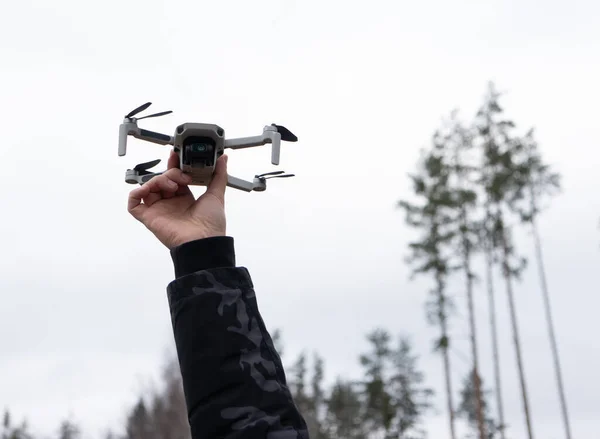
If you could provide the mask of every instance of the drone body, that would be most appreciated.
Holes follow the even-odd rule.
[[[146,118],[162,116],[171,113],[171,111],[158,113],[139,118],[134,116],[149,107],[152,103],[146,103],[126,115],[120,127],[119,134],[119,156],[126,155],[127,137],[130,135],[139,139],[162,145],[172,145],[175,152],[179,157],[181,170],[192,177],[191,185],[208,186],[212,179],[217,159],[223,154],[226,148],[237,149],[259,146],[271,143],[272,147],[271,163],[278,166],[280,155],[280,144],[282,140],[296,142],[298,138],[283,126],[273,124],[265,126],[261,135],[250,137],[231,139],[226,139],[224,129],[215,124],[195,123],[185,123],[176,127],[173,137],[163,134],[138,128],[137,121]],[[282,171],[277,171],[254,176],[253,181],[247,181],[228,175],[228,186],[249,192],[266,190],[266,180],[270,178],[292,177],[294,174],[286,174]],[[139,164],[135,168],[126,170],[125,182],[132,184],[141,184],[162,173],[154,173],[147,171],[158,164],[160,160]]]

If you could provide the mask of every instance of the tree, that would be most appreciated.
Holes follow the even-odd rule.
[[[457,412],[461,415],[465,417],[472,430],[477,431],[477,435],[480,435],[479,422],[479,409],[483,412],[487,431],[485,439],[494,439],[499,431],[498,427],[494,421],[489,415],[487,399],[487,392],[480,390],[482,396],[479,404],[477,400],[475,385],[479,383],[481,389],[483,385],[481,378],[476,376],[475,371],[471,370],[465,378],[463,384],[459,406]]]
[[[522,221],[530,226],[533,238],[544,307],[545,314],[553,359],[554,369],[566,438],[571,439],[570,425],[557,344],[551,308],[547,278],[544,264],[541,240],[537,224],[537,219],[542,210],[541,202],[545,198],[556,194],[561,189],[560,175],[552,171],[549,165],[544,163],[539,150],[537,142],[534,138],[534,130],[530,129],[522,140],[524,159],[517,175],[521,180],[517,190],[511,201],[511,206],[519,215]]]
[[[529,439],[533,439],[533,432],[531,422],[529,404],[514,295],[513,280],[518,279],[526,264],[527,259],[517,256],[510,228],[507,224],[507,214],[515,194],[522,190],[521,180],[515,177],[520,165],[517,161],[522,150],[522,143],[511,132],[515,125],[512,121],[499,119],[503,111],[498,102],[499,95],[490,83],[488,94],[477,115],[476,122],[477,133],[483,151],[480,182],[484,188],[490,215],[486,231],[493,246],[499,250],[502,273],[505,283],[509,307],[513,339],[517,361],[524,416]]]
[[[327,405],[326,424],[326,430],[329,436],[333,439],[363,439],[367,437],[367,431],[363,422],[363,407],[359,393],[355,388],[355,383],[338,378],[326,400]]]
[[[424,386],[424,374],[418,369],[417,358],[412,351],[412,346],[408,337],[404,336],[399,337],[397,348],[390,348],[391,337],[388,332],[382,329],[376,329],[366,336],[371,346],[370,352],[360,355],[361,364],[365,369],[365,380],[362,384],[364,426],[367,431],[380,433],[387,438],[414,439],[424,436],[424,431],[419,428],[421,419],[425,412],[431,407],[430,401],[433,391]]]
[[[367,427],[371,431],[382,431],[389,432],[395,413],[391,396],[389,392],[389,385],[386,375],[387,363],[389,360],[391,351],[389,346],[390,336],[388,332],[382,329],[377,329],[366,335],[371,347],[371,352],[360,355],[360,363],[364,368],[365,379],[364,383],[365,413],[364,417]]]
[[[324,359],[315,352],[313,355],[313,363],[314,367],[311,382],[311,393],[310,408],[308,413],[312,422],[312,430],[309,428],[310,437],[316,439],[327,439],[326,429],[324,425],[324,411],[326,410],[325,403],[325,390],[323,389],[324,369]]]
[[[472,267],[473,254],[479,250],[479,242],[478,237],[480,226],[474,217],[478,208],[477,192],[473,187],[476,180],[477,167],[473,164],[471,159],[473,147],[472,134],[456,119],[456,113],[453,113],[448,127],[440,138],[441,146],[449,156],[448,160],[452,177],[449,181],[449,187],[452,197],[452,205],[455,210],[457,229],[455,233],[456,239],[451,244],[458,258],[457,265],[464,274],[469,326],[470,342],[475,381],[474,382],[475,411],[480,439],[486,439],[486,428],[483,412],[481,391],[478,380],[479,376],[479,365],[473,291],[473,283],[476,277]]]
[[[164,365],[162,374],[163,382],[162,389],[154,395],[151,408],[152,425],[156,435],[161,439],[191,439],[191,432],[187,415],[187,408],[179,365],[177,357],[171,359]]]
[[[306,422],[311,439],[326,439],[326,431],[323,422],[325,407],[324,389],[322,387],[324,368],[324,360],[318,355],[314,353],[314,369],[310,386],[311,386],[310,393],[307,389],[307,361],[306,354],[302,352],[291,369],[290,389],[295,403]]]
[[[426,303],[429,323],[439,326],[440,335],[435,344],[435,349],[441,351],[444,369],[447,407],[451,439],[456,439],[450,358],[448,352],[450,341],[448,326],[448,318],[453,309],[453,304],[446,291],[448,277],[453,269],[450,258],[446,251],[447,245],[456,237],[452,226],[454,219],[449,211],[452,207],[452,198],[448,186],[449,173],[443,152],[443,146],[439,141],[439,133],[435,133],[432,150],[424,154],[418,165],[418,175],[410,175],[415,194],[419,199],[419,205],[405,200],[399,202],[399,206],[405,211],[407,225],[421,230],[421,239],[409,244],[411,254],[408,261],[416,266],[413,270],[413,275],[424,274],[431,274],[434,280],[434,288],[430,291],[431,299]]]
[[[302,414],[308,411],[310,406],[310,400],[306,388],[307,375],[306,356],[305,352],[301,352],[296,361],[290,370],[291,374],[289,381],[289,386],[296,405]]]
[[[142,398],[140,398],[134,407],[127,420],[126,427],[126,439],[154,439],[155,437],[151,417]]]
[[[391,385],[390,393],[392,397],[395,414],[391,437],[402,439],[414,439],[425,436],[424,431],[418,427],[425,412],[431,408],[430,398],[435,394],[432,389],[424,386],[424,375],[417,366],[418,357],[412,353],[412,345],[408,337],[400,336],[398,348],[392,352],[393,371],[390,379]]]
[[[68,419],[63,421],[60,425],[58,432],[58,439],[80,439],[80,429],[75,423]]]
[[[490,233],[486,233],[486,230],[492,230],[491,226],[492,222],[491,210],[489,198],[487,198],[485,204],[485,211],[484,226],[480,231],[480,242],[485,255],[486,269],[486,281],[488,296],[488,311],[490,326],[492,346],[492,351],[496,402],[498,414],[498,424],[497,429],[500,435],[500,439],[505,439],[505,431],[506,425],[504,416],[500,364],[500,358],[498,344],[498,336],[496,318],[495,289],[494,287],[493,268],[498,262],[497,247],[494,243],[494,239]]]
[[[0,439],[33,439],[33,436],[29,433],[29,429],[26,421],[24,419],[19,426],[13,426],[12,422],[12,418],[7,408],[4,413],[2,425],[2,433]]]

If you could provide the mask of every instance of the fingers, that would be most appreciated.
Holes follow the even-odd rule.
[[[170,198],[178,194],[183,194],[188,189],[187,186],[192,179],[177,168],[173,168],[160,175],[153,178],[138,188],[130,192],[128,200],[128,212],[138,220],[144,223],[144,217],[149,207],[157,201],[164,198]]]
[[[138,188],[130,192],[128,199],[128,204],[127,209],[130,214],[135,218],[141,222],[144,214],[148,207],[144,204],[142,204],[142,200],[150,194],[148,187],[145,185],[143,185]]]
[[[171,150],[167,165],[167,170],[174,168],[179,168],[180,163],[180,159],[178,154],[173,150]]]
[[[215,169],[211,183],[210,183],[206,192],[212,194],[224,203],[225,189],[226,191],[228,177],[227,172],[227,162],[228,158],[227,155],[222,155],[217,161]]]

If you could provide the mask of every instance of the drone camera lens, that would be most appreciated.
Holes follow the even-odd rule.
[[[200,153],[208,151],[209,147],[210,146],[205,143],[195,143],[190,145],[191,149],[191,151],[196,153]]]

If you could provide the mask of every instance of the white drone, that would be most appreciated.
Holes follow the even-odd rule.
[[[119,130],[119,140],[118,155],[123,157],[126,153],[128,135],[139,139],[162,145],[173,145],[175,151],[179,156],[181,170],[192,177],[191,185],[207,186],[211,182],[217,160],[224,152],[224,148],[239,149],[264,145],[268,143],[272,144],[271,164],[279,165],[281,141],[297,142],[297,137],[286,128],[275,124],[265,126],[261,135],[249,137],[230,139],[225,139],[223,129],[217,125],[200,123],[187,123],[177,126],[174,136],[167,135],[139,128],[137,122],[143,119],[162,116],[173,112],[167,111],[136,118],[135,116],[149,107],[152,102],[148,102],[133,110],[125,116]],[[266,180],[270,178],[294,177],[294,174],[286,174],[282,171],[275,171],[254,176],[253,181],[247,181],[228,175],[227,186],[249,192],[266,190]],[[150,162],[139,164],[133,168],[126,171],[125,181],[130,184],[143,184],[163,172],[153,172],[147,171],[162,161],[158,159]]]

